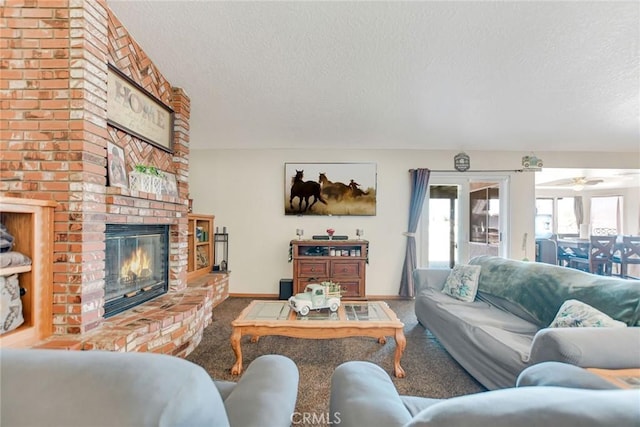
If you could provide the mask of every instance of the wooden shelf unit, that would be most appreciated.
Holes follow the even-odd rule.
[[[11,197],[0,196],[0,221],[7,227],[8,231],[14,238],[14,246],[12,250],[19,252],[31,258],[32,264],[27,266],[0,268],[0,275],[4,276],[19,273],[19,286],[27,292],[21,297],[23,308],[24,323],[17,328],[0,336],[0,347],[28,347],[52,335],[52,294],[53,272],[53,227],[55,202]]]
[[[211,272],[214,260],[214,236],[213,232],[214,216],[212,215],[188,214],[188,256],[187,279],[189,280],[206,274]]]
[[[366,297],[366,266],[368,254],[368,241],[362,240],[292,240],[290,244],[293,264],[293,293],[303,292],[307,284],[325,281],[332,281],[340,284],[343,292],[342,296],[351,299],[361,299]]]

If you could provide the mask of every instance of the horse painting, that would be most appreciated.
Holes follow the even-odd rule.
[[[314,181],[303,181],[303,170],[296,170],[296,174],[293,180],[290,192],[290,207],[293,211],[293,199],[298,197],[299,201],[298,212],[301,213],[311,209],[316,202],[320,201],[326,205],[328,203],[321,197],[321,188],[319,183]],[[314,198],[313,202],[309,206],[309,199],[313,196]],[[303,202],[306,204],[303,210]]]
[[[344,197],[350,194],[351,190],[348,186],[340,182],[333,182],[328,179],[325,173],[319,173],[319,180],[321,187],[321,192],[328,198],[332,198],[337,201],[341,201]]]
[[[376,215],[376,185],[377,175],[375,163],[355,163],[351,162],[329,163],[297,163],[285,163],[285,169],[283,187],[284,192],[283,205],[285,215],[300,216],[361,216]]]
[[[352,179],[350,181],[349,187],[351,191],[352,197],[356,198],[357,197],[365,196],[369,194],[369,192],[366,192],[358,188],[360,185]]]

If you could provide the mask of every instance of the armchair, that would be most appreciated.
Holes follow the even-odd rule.
[[[386,371],[371,362],[351,361],[337,367],[332,377],[330,404],[330,413],[340,427],[367,427],[420,426],[438,427],[451,426],[495,427],[532,427],[547,426],[599,427],[607,425],[636,427],[640,418],[640,390],[585,389],[561,386],[548,386],[509,388],[444,399],[435,399],[413,396],[400,396]]]
[[[277,355],[262,356],[254,360],[238,382],[214,382],[202,367],[178,357],[149,353],[121,353],[101,351],[29,350],[2,349],[0,353],[0,426],[31,426],[46,425],[71,427],[92,426],[188,426],[290,426],[297,396],[298,369],[290,359]]]

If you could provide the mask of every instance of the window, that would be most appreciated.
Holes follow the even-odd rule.
[[[553,209],[554,199],[550,198],[537,198],[536,201],[536,215],[553,215]]]
[[[623,206],[623,196],[591,196],[588,202],[590,206],[588,217],[581,210],[582,197],[542,198],[536,198],[536,205],[535,232],[537,238],[549,238],[552,234],[565,235],[579,235],[580,229],[578,222],[578,216],[582,217],[585,227],[589,226],[591,235],[618,235],[623,234],[622,224]]]
[[[623,199],[622,196],[600,196],[598,197],[592,197],[590,207],[591,231],[593,235],[613,235],[622,234],[621,223],[621,216]]]
[[[576,218],[575,203],[575,197],[562,197],[560,198],[536,198],[535,234],[537,238],[549,238],[552,234],[565,235],[578,235],[579,231],[579,226]]]
[[[535,238],[548,238],[552,236],[553,232],[553,215],[554,199],[550,198],[538,198],[536,201],[535,232]]]
[[[579,234],[579,226],[576,219],[575,206],[575,199],[572,197],[557,198],[557,228],[558,234]]]

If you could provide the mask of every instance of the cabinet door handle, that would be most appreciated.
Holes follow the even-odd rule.
[[[313,266],[311,269],[311,272],[314,272],[315,270],[315,269]]]
[[[347,272],[347,268],[343,268],[343,272]]]

